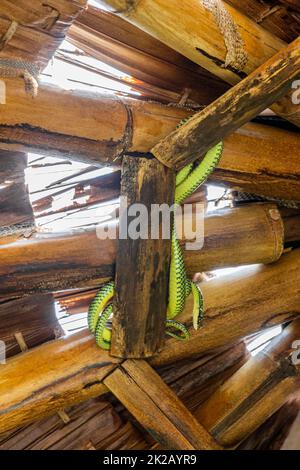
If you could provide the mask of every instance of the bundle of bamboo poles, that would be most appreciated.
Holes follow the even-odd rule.
[[[8,345],[8,362],[0,367],[0,449],[213,449],[256,448],[263,439],[266,448],[281,448],[298,414],[299,364],[294,346],[300,338],[300,299],[299,282],[300,250],[300,212],[281,205],[299,204],[299,132],[290,123],[280,128],[250,121],[268,106],[298,126],[299,104],[292,105],[287,94],[300,71],[299,39],[286,46],[283,35],[272,35],[264,25],[257,25],[231,1],[223,2],[241,37],[247,59],[242,70],[226,66],[226,44],[213,15],[201,2],[188,2],[101,0],[117,16],[88,9],[71,28],[69,37],[78,47],[134,76],[146,93],[137,99],[78,91],[70,92],[48,85],[41,85],[38,96],[32,102],[18,79],[7,79],[7,102],[0,118],[0,203],[4,210],[0,228],[0,339]],[[36,227],[24,179],[27,151],[78,160],[93,165],[110,165],[113,171],[107,175],[86,179],[87,192],[93,190],[90,204],[109,203],[126,194],[131,202],[155,203],[172,202],[174,195],[174,170],[198,159],[218,140],[224,139],[224,152],[219,165],[208,181],[235,190],[258,195],[263,201],[221,209],[204,215],[204,248],[183,253],[189,278],[196,276],[203,292],[206,316],[202,327],[194,331],[191,319],[192,301],[189,297],[179,320],[187,325],[191,336],[187,343],[164,337],[170,243],[166,240],[99,240],[95,227],[59,233],[41,233]],[[116,286],[111,352],[100,351],[87,329],[65,337],[54,312],[58,304],[69,316],[86,311],[99,285],[116,278]],[[252,358],[245,345],[276,325],[283,329],[263,350]],[[38,199],[35,206],[51,214],[51,197],[65,192],[60,184],[51,194]],[[207,275],[217,269],[245,266],[223,276]],[[72,2],[69,12],[71,22],[85,2]],[[207,204],[206,191],[200,190],[189,201]],[[123,223],[117,213],[111,224],[118,230]],[[180,106],[166,106],[166,97],[179,102]],[[56,1],[58,11],[67,6],[65,1]],[[192,116],[190,120],[178,128],[180,120]],[[24,11],[8,10],[18,18]],[[108,32],[103,17],[114,27]],[[49,29],[62,26],[57,19]],[[183,105],[208,105],[203,109]],[[15,54],[12,42],[7,54]],[[180,8],[180,21],[173,15]],[[115,55],[107,48],[114,43]],[[160,102],[146,101],[155,96]],[[36,0],[37,11],[43,6]],[[285,412],[290,416],[284,424]]]

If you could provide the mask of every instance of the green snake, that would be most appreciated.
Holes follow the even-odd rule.
[[[182,250],[176,232],[175,221],[173,216],[172,236],[171,241],[171,258],[169,278],[169,297],[166,318],[166,334],[180,340],[186,340],[190,337],[187,327],[173,319],[184,310],[186,299],[192,292],[194,302],[193,313],[193,327],[197,330],[204,317],[203,297],[200,288],[193,282],[188,279],[186,273]],[[188,165],[178,172],[176,176],[175,205],[179,205],[197,189],[208,177],[213,171],[217,165],[221,157],[223,149],[223,143],[221,142],[207,152],[203,160],[194,167],[193,163]],[[112,301],[115,291],[115,286],[114,281],[110,281],[101,288],[89,306],[88,315],[88,326],[90,330],[95,336],[97,345],[104,349],[109,350],[111,341],[111,329],[108,323],[113,313]]]

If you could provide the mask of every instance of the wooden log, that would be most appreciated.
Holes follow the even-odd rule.
[[[183,118],[190,116],[192,112],[187,110],[134,100],[121,100],[115,96],[111,97],[80,92],[69,92],[50,86],[40,86],[38,97],[33,102],[25,95],[23,87],[14,82],[14,95],[8,89],[8,98],[4,113],[0,115],[0,148],[4,149],[28,151],[55,156],[79,159],[84,162],[93,162],[99,164],[120,165],[119,157],[124,153],[148,152],[158,142],[169,134]],[[298,154],[300,136],[294,133],[252,123],[246,125],[225,139],[225,146],[222,158],[212,177],[213,181],[249,192],[286,199],[297,200],[299,193],[299,180],[294,175],[300,173]],[[132,129],[132,139],[128,138],[125,129]],[[126,108],[132,118],[133,125],[131,125]]]
[[[234,343],[244,337],[266,328],[289,321],[299,316],[299,295],[300,249],[284,255],[278,263],[254,269],[249,268],[240,273],[229,274],[224,277],[202,283],[207,318],[203,328],[193,332],[190,326],[191,340],[182,343],[171,339],[167,339],[165,349],[157,356],[150,359],[149,363],[155,367],[159,367],[203,354]],[[9,361],[5,367],[0,369],[0,428],[3,433],[53,413],[60,409],[106,392],[108,388],[103,388],[102,380],[116,364],[116,360],[96,347],[94,338],[85,330],[38,347]],[[188,302],[185,312],[181,320],[191,324],[191,302]],[[51,371],[47,366],[51,356]],[[22,387],[17,386],[21,380]]]
[[[149,449],[152,444],[148,436],[143,435],[132,422],[132,416],[128,417],[128,412],[120,408],[120,403],[111,406],[112,398],[101,397],[86,401],[65,410],[70,419],[69,423],[65,424],[56,414],[31,425],[26,426],[18,431],[9,432],[3,435],[0,442],[0,449],[20,450],[25,449],[49,449],[54,450],[63,449],[81,449],[86,450],[88,443],[92,443],[93,447],[99,450],[134,450]],[[169,367],[159,372],[165,382],[169,384],[174,392],[182,398],[190,410],[203,401],[223,382],[245,362],[246,353],[244,344],[240,344],[213,357],[209,356],[192,362],[186,361],[177,364],[177,368]]]
[[[11,300],[0,305],[0,340],[5,342],[6,357],[10,357],[21,352],[19,344],[16,335],[21,334],[27,347],[30,348],[37,346],[45,342],[57,338],[62,332],[57,319],[54,299],[52,294],[29,297],[24,299]]]
[[[12,153],[4,151],[0,151],[0,233],[1,243],[5,242],[9,239],[16,238],[21,235],[33,231],[35,226],[33,212],[29,198],[28,190],[25,184],[25,170],[27,166],[27,155],[19,153]]]
[[[299,341],[300,327],[300,321],[298,320],[287,327],[279,337],[274,339],[266,349],[251,359],[227,381],[204,403],[197,409],[195,415],[220,443],[226,447],[231,447],[235,446],[256,429],[285,403],[289,395],[293,394],[299,388],[300,378],[298,365],[292,361],[293,345],[294,341]]]
[[[123,0],[101,0],[100,2],[112,11],[155,37],[196,63],[232,85],[236,84],[243,78],[264,63],[287,44],[266,31],[247,17],[222,1],[231,18],[228,22],[236,31],[236,35],[228,40],[240,44],[240,56],[226,63],[228,50],[222,33],[213,14],[199,0],[149,0],[142,2]],[[292,104],[291,93],[273,106],[274,111],[299,126],[299,105]],[[242,56],[245,60],[241,61],[237,60]]]
[[[284,95],[291,86],[292,82],[299,75],[300,61],[300,37],[282,50],[253,72],[246,78],[204,109],[196,114],[187,122],[172,133],[152,149],[152,153],[167,166],[178,169],[197,159],[225,137],[256,116],[280,97]]]
[[[217,450],[219,447],[201,425],[195,421],[194,417],[165,383],[160,378],[154,370],[145,361],[127,360],[103,381],[112,392],[138,420],[149,433],[154,437],[156,441],[166,449],[179,450],[192,450],[196,449],[203,450]]]
[[[138,28],[119,17],[101,9],[89,5],[89,8],[79,16],[68,32],[68,40],[73,44],[90,55],[130,75],[130,79],[124,80],[128,85],[135,86],[141,83],[147,90],[160,92],[170,102],[174,101],[176,96],[177,102],[186,95],[187,104],[191,99],[202,105],[206,105],[223,93],[228,89],[228,85],[217,78],[183,56]]]
[[[159,139],[169,134],[181,120],[192,112],[181,108],[167,107],[157,103],[150,103],[137,100],[120,98],[116,95],[99,94],[80,91],[74,92],[64,91],[60,88],[48,85],[40,85],[38,95],[33,101],[25,93],[22,84],[12,80],[8,80],[6,105],[2,105],[3,112],[0,116],[0,147],[7,150],[31,151],[45,155],[73,158],[86,162],[120,165],[120,157],[129,152],[148,152]]]
[[[101,351],[96,345],[94,339],[83,331],[71,337],[62,338],[30,350],[7,361],[5,367],[1,367],[0,376],[1,401],[0,432],[2,433],[21,426],[47,415],[52,414],[61,409],[99,395],[107,390],[102,383],[103,378],[116,367],[117,359],[109,358],[106,352]],[[7,423],[5,415],[9,412],[10,417]],[[49,367],[49,358],[51,358],[51,367]]]
[[[284,223],[284,235],[285,243],[290,245],[300,241],[300,209],[294,209],[280,208],[280,213]]]
[[[97,237],[99,230],[94,228],[85,230],[76,230],[64,233],[46,234],[39,233],[28,239],[20,240],[14,243],[0,246],[1,263],[0,268],[1,283],[0,290],[0,295],[24,295],[40,292],[46,292],[78,287],[96,287],[115,276],[115,265],[117,246],[117,239],[101,239]],[[204,247],[200,236],[200,244],[191,247],[196,249],[185,251],[185,258],[188,275],[192,277],[198,272],[243,264],[269,263],[278,259],[282,253],[284,240],[282,220],[276,206],[268,204],[254,204],[248,207],[220,210],[206,217],[200,224],[200,230],[204,226]],[[192,241],[187,233],[183,243]],[[128,288],[127,278],[124,283]]]
[[[205,317],[204,326],[197,331],[193,330],[191,325],[192,299],[188,298],[184,313],[177,319],[189,326],[191,336],[190,340],[186,343],[168,339],[166,347],[157,357],[153,358],[152,364],[156,365],[174,362],[179,359],[191,357],[192,355],[211,351],[217,348],[233,343],[246,336],[272,326],[284,323],[299,316],[299,290],[295,284],[300,261],[300,250],[296,250],[282,256],[280,260],[270,266],[255,266],[236,273],[216,278],[200,284],[204,299]]]
[[[175,177],[174,173],[156,161],[139,158],[124,157],[122,165],[121,184],[121,199],[126,198],[126,208],[121,204],[119,226],[119,235],[116,263],[114,310],[112,330],[111,354],[118,357],[133,358],[149,357],[158,352],[163,346],[168,296],[168,278],[171,248],[171,240],[162,238],[162,221],[159,222],[159,238],[151,238],[152,223],[150,219],[152,204],[167,204],[171,206],[173,202],[175,186]],[[130,236],[130,225],[134,218],[129,216],[128,209],[134,204],[141,204],[147,210],[146,219],[141,224],[149,223],[146,232],[146,237],[135,239]],[[132,277],[129,282],[128,276]]]
[[[95,287],[108,280],[114,276],[114,262],[116,255],[116,240],[99,240],[95,229],[91,230],[79,230],[72,232],[49,234],[40,233],[35,236],[6,245],[1,245],[1,265],[0,270],[2,290],[0,295],[30,294],[38,292],[49,292],[88,284]],[[25,267],[31,265],[31,270]]]
[[[68,29],[77,16],[84,8],[87,2],[86,0],[55,0],[51,1],[51,5],[46,3],[41,0],[24,1],[2,0],[0,10],[0,57],[18,58],[27,61],[36,63],[41,68],[45,67],[63,40]],[[8,32],[13,21],[15,29],[11,36]]]

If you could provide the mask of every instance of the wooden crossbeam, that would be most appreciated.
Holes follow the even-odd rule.
[[[183,404],[152,368],[144,360],[127,360],[103,381],[104,383],[135,417],[139,422],[154,438],[163,448],[174,450],[215,450],[220,449],[218,445],[201,425],[197,422],[193,416]]]
[[[175,184],[175,174],[157,161],[142,158],[124,157],[122,165],[121,180],[121,199],[126,198],[126,208],[121,201],[119,224],[119,236],[116,260],[115,293],[111,354],[118,357],[135,358],[148,357],[159,351],[163,347],[168,295],[168,276],[170,260],[171,243],[170,239],[162,239],[162,221],[158,227],[159,231],[157,240],[151,236],[151,223],[150,219],[152,204],[166,204],[170,207],[173,203]],[[134,239],[129,233],[132,216],[127,211],[135,204],[142,204],[147,211],[146,215],[147,219],[140,223],[147,227],[146,233],[142,238]]]
[[[122,246],[126,241],[108,238],[100,239],[100,226],[96,228],[65,233],[47,234],[37,234],[27,239],[21,239],[13,243],[0,246],[1,265],[0,270],[1,280],[0,295],[22,295],[39,292],[46,292],[77,287],[96,287],[114,277],[118,243]],[[203,231],[204,239],[200,238],[197,246],[193,245],[191,250],[186,250],[185,242],[195,242],[195,234],[185,233],[182,243],[184,251],[187,273],[192,278],[196,272],[235,266],[243,264],[269,263],[277,260],[282,253],[284,242],[283,222],[275,204],[252,204],[247,207],[220,210],[199,220],[200,214],[198,214],[198,234]],[[184,215],[185,227],[190,225],[195,232],[196,216]],[[161,186],[160,192],[169,191],[168,187]],[[289,232],[286,228],[286,237],[289,237]],[[136,269],[135,264],[132,273]],[[131,254],[126,252],[127,257]]]
[[[229,41],[238,43],[240,47],[239,52],[245,54],[245,60],[242,65],[233,60],[226,65],[226,58],[228,51],[224,38],[224,33],[220,29],[212,12],[207,9],[202,1],[196,0],[148,0],[141,2],[137,0],[101,0],[100,2],[116,14],[152,35],[161,41],[232,85],[236,84],[264,63],[287,44],[268,32],[234,8],[221,1],[231,18],[228,22],[232,28],[236,27],[238,37],[231,37]],[[294,105],[291,99],[293,89],[273,106],[274,111],[299,126],[299,105]],[[216,126],[211,132],[216,131]]]
[[[231,274],[201,284],[204,295],[207,319],[202,328],[194,332],[191,327],[191,305],[189,301],[181,321],[187,322],[190,328],[191,339],[184,343],[168,338],[163,352],[149,360],[149,364],[156,367],[177,362],[181,359],[187,359],[230,344],[262,329],[288,321],[299,316],[299,297],[300,250],[284,255],[280,261],[272,265],[253,269],[249,268],[238,274]],[[94,338],[86,330],[40,346],[10,360],[0,371],[0,428],[3,433],[54,413],[58,410],[107,392],[102,381],[116,366],[118,361],[99,349],[95,344]],[[47,367],[51,357],[51,368]]]
[[[215,437],[224,446],[231,447],[236,445],[262,424],[287,401],[288,397],[299,389],[300,379],[300,371],[299,364],[293,363],[292,358],[293,352],[297,357],[297,350],[292,348],[295,341],[299,341],[300,333],[300,320],[296,320],[283,331],[282,335],[274,339],[266,349],[251,359],[219,388],[213,395],[196,410],[195,416]]]
[[[152,149],[152,153],[167,166],[179,169],[199,158],[199,154],[203,155],[212,147],[228,135],[256,116],[290,89],[293,81],[299,75],[300,61],[300,37],[253,72],[246,78],[204,109],[196,114],[186,123],[172,133]]]

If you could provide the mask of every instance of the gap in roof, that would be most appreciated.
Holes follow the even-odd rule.
[[[140,96],[140,93],[133,89],[130,83],[127,86],[126,82],[130,82],[131,76],[91,56],[86,55],[81,49],[74,46],[67,40],[64,40],[54,56],[43,71],[40,77],[40,82],[49,83],[58,86],[66,90],[85,90],[91,92],[128,95],[133,96]],[[120,79],[125,82],[121,83]]]

